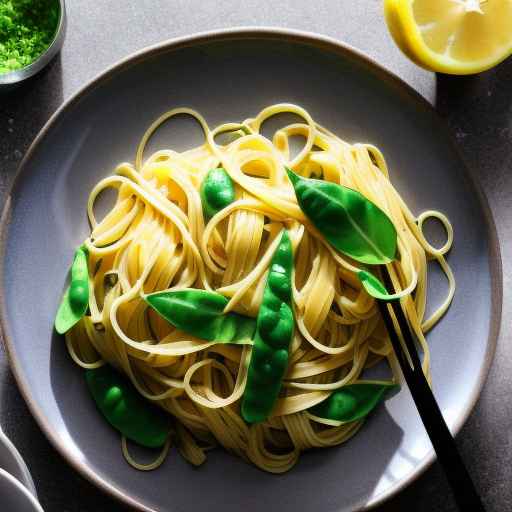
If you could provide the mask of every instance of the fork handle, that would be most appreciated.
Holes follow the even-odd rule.
[[[403,373],[418,411],[450,486],[459,509],[464,512],[470,510],[474,512],[485,512],[484,506],[479,495],[476,490],[469,474],[457,448],[455,441],[449,430],[429,385],[420,366],[416,366],[414,370],[410,366],[396,332],[386,303],[379,300],[377,302]],[[414,347],[414,343],[407,325],[402,325],[404,315],[400,304],[395,304],[402,314],[394,309],[394,304],[390,304],[400,324],[403,336],[409,338],[407,345]]]

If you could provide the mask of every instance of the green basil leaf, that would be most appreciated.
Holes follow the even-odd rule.
[[[383,264],[391,262],[395,257],[397,245],[397,232],[391,220],[381,209],[358,192],[352,189],[328,181],[302,178],[287,168],[287,173],[294,187],[298,203],[305,214],[334,248],[357,261],[367,264]]]
[[[256,327],[256,319],[235,313],[222,313],[228,302],[226,298],[220,294],[199,289],[184,289],[182,290],[157,292],[146,296],[145,301],[161,316],[177,328],[189,334],[202,339],[219,343],[251,344]]]
[[[363,285],[368,294],[375,298],[379,300],[388,301],[396,300],[400,298],[400,295],[396,294],[389,294],[385,287],[378,278],[369,272],[362,270],[357,273],[359,279]]]
[[[82,246],[76,250],[71,270],[71,281],[69,286],[65,292],[57,313],[55,321],[55,328],[58,333],[63,334],[75,325],[86,313],[89,303],[89,284],[88,261],[87,250]]]
[[[158,448],[164,445],[168,437],[170,429],[171,417],[162,410],[144,399],[128,379],[108,365],[95,369],[86,370],[86,382],[98,408],[110,424],[127,438],[142,446],[150,448]]]
[[[395,384],[371,383],[355,383],[343,387],[335,391],[325,400],[310,408],[309,412],[315,416],[326,419],[344,422],[351,422],[359,420],[368,415],[376,406],[387,398],[392,393],[400,389],[400,386]]]

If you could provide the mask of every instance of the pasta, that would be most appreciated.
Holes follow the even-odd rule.
[[[239,123],[228,123],[211,130],[199,113],[183,107],[163,114],[147,130],[138,146],[134,164],[121,163],[112,175],[99,182],[91,192],[87,208],[92,234],[83,242],[89,258],[90,288],[88,313],[66,333],[66,345],[75,363],[90,370],[108,363],[123,372],[146,400],[156,404],[174,417],[171,442],[191,464],[203,464],[208,450],[217,445],[267,471],[281,474],[295,465],[302,451],[314,447],[328,447],[347,441],[359,430],[363,420],[344,422],[319,417],[307,411],[347,384],[365,381],[363,372],[382,360],[390,365],[392,382],[400,382],[401,375],[374,299],[364,290],[356,274],[362,265],[333,249],[301,210],[285,170],[285,165],[301,176],[319,178],[357,190],[388,215],[397,231],[398,258],[387,266],[396,290],[402,293],[407,316],[421,344],[424,373],[430,381],[430,355],[424,335],[446,313],[454,294],[455,280],[445,258],[453,239],[452,227],[444,214],[428,210],[416,218],[392,185],[382,152],[370,144],[348,144],[314,121],[307,111],[293,104],[278,104],[264,109],[255,117]],[[256,318],[261,303],[269,264],[284,228],[289,234],[294,255],[293,306],[296,328],[290,345],[288,365],[279,397],[268,420],[251,425],[244,421],[240,411],[252,349],[251,344],[224,344],[204,340],[178,330],[148,306],[143,297],[156,291],[195,288],[218,292],[228,299],[225,311]],[[205,133],[205,143],[184,153],[164,148],[145,158],[144,147],[157,128],[176,115],[193,116]],[[205,221],[200,193],[201,184],[209,170],[222,166],[235,184],[235,200]],[[427,294],[427,260],[437,260],[450,285],[446,299],[430,318],[425,318]],[[448,234],[445,246],[436,249],[426,239],[421,228],[428,217],[439,219]],[[284,113],[296,114],[304,120],[277,130],[270,141],[260,131],[267,118]],[[99,221],[95,215],[95,202],[107,188],[118,193],[113,208]],[[153,465],[139,465],[132,459],[123,438],[123,454],[138,469],[152,469],[161,463],[169,446]],[[292,156],[291,139],[303,138],[301,151]]]

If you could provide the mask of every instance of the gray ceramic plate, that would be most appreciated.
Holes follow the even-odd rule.
[[[501,269],[494,227],[488,209],[431,107],[404,83],[361,54],[332,40],[279,29],[222,31],[173,41],[142,51],[105,72],[66,103],[49,121],[26,156],[5,208],[3,221],[2,296],[2,323],[14,373],[30,409],[52,443],[77,470],[108,492],[140,509],[176,512],[215,509],[223,512],[274,511],[352,511],[379,503],[409,483],[433,460],[433,451],[406,389],[373,416],[354,439],[342,447],[305,453],[297,467],[282,477],[267,474],[220,450],[211,453],[204,467],[193,469],[174,450],[159,470],[147,474],[130,469],[122,457],[119,437],[99,416],[87,392],[82,371],[71,362],[61,339],[53,334],[52,324],[73,250],[89,232],[84,209],[90,188],[120,161],[133,159],[136,144],[149,123],[164,110],[179,106],[192,106],[202,112],[211,124],[246,118],[272,102],[289,101],[306,106],[318,121],[349,141],[370,141],[384,149],[395,185],[415,212],[434,207],[447,213],[454,224],[456,239],[450,259],[459,286],[450,312],[428,337],[432,352],[434,391],[451,430],[458,431],[473,407],[484,381],[493,354],[501,302]],[[186,147],[198,141],[199,133],[188,126],[178,133],[164,129],[156,143]],[[444,282],[434,270],[431,281],[431,305],[438,304],[446,290]]]

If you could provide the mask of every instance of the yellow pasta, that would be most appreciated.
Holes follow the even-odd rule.
[[[367,294],[357,278],[358,264],[334,250],[302,213],[285,171],[285,165],[304,177],[319,177],[357,190],[387,213],[397,230],[399,258],[388,266],[395,289],[403,292],[407,316],[422,346],[424,374],[430,379],[430,351],[423,335],[444,315],[454,295],[455,281],[445,258],[454,238],[449,220],[439,212],[428,211],[416,218],[392,185],[381,151],[368,144],[349,144],[315,122],[306,110],[296,105],[280,104],[263,109],[256,117],[210,129],[199,113],[185,108],[168,111],[150,126],[137,149],[134,164],[121,163],[112,175],[99,182],[91,192],[87,209],[92,232],[84,244],[88,251],[91,286],[89,313],[65,335],[72,360],[85,368],[95,368],[107,362],[126,374],[142,395],[170,413],[175,419],[171,441],[185,458],[197,466],[205,461],[207,451],[217,444],[268,472],[280,473],[289,470],[307,448],[333,446],[352,438],[363,422],[342,423],[317,417],[306,411],[344,385],[360,380],[365,369],[382,361],[387,362],[396,383],[402,378],[374,299]],[[289,231],[295,258],[293,293],[296,328],[282,390],[271,417],[263,423],[249,426],[240,415],[240,401],[245,389],[251,346],[227,345],[199,339],[179,331],[146,306],[143,295],[156,291],[191,287],[218,291],[230,300],[225,309],[256,318],[262,298],[266,273],[283,226]],[[148,156],[143,153],[147,142],[160,125],[177,115],[193,116],[206,134],[203,146],[183,152],[164,148]],[[205,222],[199,190],[207,171],[221,165],[235,183],[236,200]],[[425,319],[428,260],[436,260],[448,278],[448,297],[430,318]],[[447,242],[442,248],[433,248],[422,233],[423,222],[430,217],[438,218],[447,231]],[[270,140],[261,134],[261,126],[272,115],[292,112],[304,120],[279,129]],[[95,218],[94,207],[98,196],[108,188],[117,191],[116,203],[102,220]],[[123,454],[138,469],[152,469],[162,462],[169,445],[155,463],[145,467],[133,461],[123,438]],[[303,137],[303,147],[291,157],[290,138]]]

